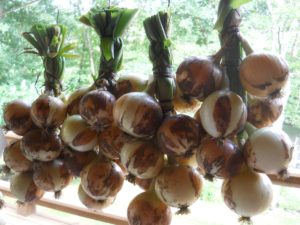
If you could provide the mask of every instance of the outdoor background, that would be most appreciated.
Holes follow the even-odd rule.
[[[77,88],[89,85],[93,82],[92,75],[98,71],[99,51],[99,41],[94,31],[79,22],[79,17],[90,9],[94,4],[107,5],[108,1],[84,0],[0,0],[0,106],[13,99],[23,99],[31,102],[42,92],[43,76],[38,79],[38,75],[43,73],[42,60],[37,56],[22,54],[23,48],[30,46],[21,36],[22,32],[29,31],[32,25],[36,23],[54,24],[58,21],[68,27],[68,41],[76,41],[78,45],[75,51],[80,57],[76,59],[67,60],[63,83],[66,96]],[[254,0],[242,7],[242,18],[241,31],[256,51],[270,51],[283,56],[288,62],[290,69],[290,96],[284,114],[284,130],[288,133],[295,143],[295,152],[292,167],[300,169],[299,139],[300,135],[300,34],[300,0]],[[219,0],[171,0],[172,24],[172,29],[170,37],[172,41],[174,72],[181,61],[186,57],[196,55],[210,55],[215,53],[219,48],[218,32],[213,29]],[[166,9],[168,5],[167,0],[128,0],[122,1],[112,0],[111,4],[116,5],[139,8],[139,11],[125,35],[124,67],[119,74],[136,74],[146,77],[150,75],[152,66],[148,58],[148,47],[149,43],[144,33],[143,20],[160,10]],[[276,199],[273,209],[256,224],[265,224],[270,218],[274,220],[275,224],[299,224],[300,218],[300,201],[299,190],[280,187],[276,187]],[[220,194],[220,182],[206,184],[201,200],[208,203],[206,210],[210,209],[219,211],[227,208],[222,202]],[[208,222],[200,224],[222,224],[222,216],[204,213]],[[188,224],[199,224],[197,211],[191,215]],[[174,219],[182,224],[187,224],[181,217]],[[3,125],[2,110],[0,110],[0,125]],[[130,199],[126,199],[120,209],[129,203]],[[232,219],[236,219],[231,213]]]

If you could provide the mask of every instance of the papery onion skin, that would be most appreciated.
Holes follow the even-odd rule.
[[[155,179],[143,179],[136,177],[134,181],[136,185],[138,185],[141,189],[145,190],[145,191],[150,189],[151,185],[154,180]]]
[[[103,200],[109,197],[113,197],[117,195],[117,193],[121,190],[124,180],[124,175],[120,167],[114,162],[109,161],[99,159],[101,160],[96,160],[91,163],[82,170],[81,175],[81,185],[84,190],[88,195],[96,200]]]
[[[28,171],[32,169],[32,162],[23,155],[21,148],[21,141],[19,140],[17,141],[12,143],[4,149],[3,155],[3,159],[5,163],[5,165],[9,167],[11,169],[16,172],[24,172]]]
[[[154,136],[162,120],[163,116],[162,110],[160,106],[156,101],[156,100],[147,94],[142,92],[131,92],[120,97],[116,102],[113,112],[114,120],[118,127],[125,132],[135,137],[142,138],[146,138]]]
[[[252,53],[246,57],[243,61],[240,66],[240,79],[242,84],[246,91],[255,96],[262,97],[266,97],[274,94],[280,91],[286,83],[288,79],[289,73],[289,69],[287,64],[285,60],[280,57],[273,54],[267,53]]]
[[[242,217],[249,218],[253,216],[257,215],[267,210],[270,206],[273,198],[273,194],[272,183],[267,175],[259,173],[246,169],[246,170],[229,179],[224,179],[222,187],[222,195],[224,199],[225,204],[232,210]]]
[[[113,114],[112,116],[113,109],[115,102],[115,96],[113,96],[110,92],[101,90],[94,90],[87,93],[81,98],[79,107],[79,111],[82,118],[89,124],[101,130],[106,127],[111,125],[113,121]]]
[[[35,162],[33,174],[33,180],[36,186],[41,189],[45,191],[51,191],[56,192],[60,191],[66,187],[72,180],[72,176],[67,169],[62,160],[57,160],[56,158],[56,160],[49,162]]]
[[[213,58],[207,57],[189,57],[184,60],[179,66],[176,72],[176,81],[182,93],[188,96],[194,97],[201,101],[203,101],[208,95],[217,90],[221,88],[222,74],[221,70],[218,65],[214,63]]]
[[[129,173],[137,177],[144,179],[148,179],[156,177],[160,172],[163,169],[165,160],[164,159],[164,154],[158,150],[158,147],[150,141],[142,141],[136,140],[138,141],[132,141],[128,143],[125,143],[121,150],[121,162],[126,168]]]
[[[132,92],[139,92],[145,90],[145,89],[147,86],[148,80],[141,78],[141,75],[123,75],[117,80],[116,85],[116,90],[114,90],[114,95],[115,93],[116,98],[118,98],[125,94]]]
[[[158,176],[155,181],[155,191],[160,200],[161,200],[170,206],[175,207],[182,209],[185,209],[191,205],[199,199],[202,190],[202,186],[203,182],[201,177],[197,170],[187,165],[174,165],[165,168]]]
[[[102,200],[96,200],[92,198],[84,192],[84,191],[81,185],[79,185],[78,190],[78,196],[81,203],[86,207],[91,210],[100,211],[105,208],[106,208],[112,204],[114,202],[115,198],[116,197],[110,197],[106,199]]]
[[[44,191],[40,189],[34,184],[31,172],[24,172],[20,173],[17,173],[13,175],[10,181],[10,190],[13,195],[17,198],[17,200],[23,203],[29,203],[35,201],[39,199],[43,196],[44,192]]]
[[[229,178],[238,173],[244,164],[244,160],[242,152],[235,143],[230,140],[231,139],[226,139],[220,140],[212,138],[206,138],[202,143],[198,149],[196,155],[198,166],[203,173],[204,171],[207,178],[213,178],[214,176],[225,179]]]
[[[66,117],[67,113],[67,108],[63,101],[56,97],[45,95],[41,95],[32,103],[31,110],[31,117],[36,126],[40,128],[57,127],[61,125],[64,121]]]
[[[80,152],[84,152],[92,150],[97,144],[98,142],[97,133],[88,126],[81,117],[80,115],[72,115],[67,118],[64,122],[61,131],[61,137],[64,143],[68,145],[73,149]]]
[[[68,98],[66,103],[67,105],[67,111],[68,115],[75,115],[79,114],[79,106],[81,98],[88,92],[91,90],[91,87],[83,87],[78,89],[72,93],[71,94]]]
[[[205,99],[201,106],[200,111],[201,124],[208,134],[216,138],[221,137],[227,137],[231,135],[235,134],[243,128],[245,124],[247,116],[247,111],[246,106],[240,96],[230,91],[226,90],[221,90],[213,93]]]
[[[156,194],[148,191],[139,194],[130,202],[127,211],[127,217],[129,225],[138,225],[136,224],[143,225],[170,225],[172,218],[172,213],[170,207],[157,198]]]
[[[249,167],[250,167],[257,171],[262,172],[269,174],[273,174],[284,175],[292,158],[292,153],[293,147],[291,141],[288,136],[285,132],[281,130],[277,130],[271,127],[266,127],[255,130],[248,139],[244,147],[244,152],[246,161]]]
[[[21,148],[23,153],[25,157],[32,161],[34,160],[45,161],[51,161],[55,159],[61,154],[62,146],[62,142],[59,136],[54,132],[48,132],[41,129],[36,129],[31,131],[25,134],[21,140]]]
[[[159,128],[156,136],[158,145],[161,151],[165,152],[165,153],[170,155],[179,156],[188,155],[198,147],[201,137],[199,131],[199,125],[197,121],[191,117],[186,115],[180,114],[179,115],[175,115],[167,117],[163,122]]]
[[[4,106],[3,113],[3,118],[5,122],[6,126],[8,130],[12,130],[15,133],[22,136],[34,126],[33,122],[31,118],[30,111],[31,105],[26,103],[25,101],[19,100],[15,100],[8,103]]]
[[[176,87],[175,94],[173,101],[173,105],[176,112],[185,113],[190,113],[196,111],[201,106],[201,102],[198,100],[182,93],[178,87]]]

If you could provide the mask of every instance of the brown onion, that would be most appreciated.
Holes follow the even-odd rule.
[[[25,134],[21,140],[21,148],[23,153],[25,157],[32,161],[34,160],[45,161],[51,161],[57,158],[61,153],[62,147],[62,143],[60,137],[54,132],[48,132],[41,129],[36,129],[31,131]]]
[[[40,189],[34,184],[32,174],[31,172],[23,172],[21,173],[17,173],[13,175],[10,181],[10,190],[13,195],[17,198],[17,200],[23,203],[29,203],[35,201],[39,199],[43,196],[44,192],[42,189]]]
[[[77,151],[84,152],[92,150],[97,144],[98,142],[97,135],[96,131],[92,130],[84,121],[81,117],[80,115],[72,115],[67,118],[64,122],[61,131],[61,137],[65,144],[69,145],[71,148]]]
[[[101,130],[106,127],[111,125],[113,121],[113,114],[112,116],[113,109],[115,102],[115,98],[110,92],[101,90],[94,90],[87,93],[81,98],[79,107],[79,111],[81,116],[87,123],[96,128]]]
[[[98,211],[108,207],[109,206],[114,202],[115,198],[116,197],[108,197],[107,199],[101,200],[96,200],[92,198],[84,192],[84,191],[81,185],[79,185],[78,190],[78,196],[81,203],[89,209],[92,210]]]
[[[236,133],[241,130],[244,126],[246,121],[247,116],[247,112],[246,107],[241,97],[234,93],[230,91],[225,90],[221,90],[213,93],[205,99],[200,109],[200,114],[201,122],[203,127],[207,133],[216,138],[221,137],[227,137]]]
[[[202,179],[200,175],[197,170],[187,165],[174,165],[165,168],[158,176],[155,181],[155,190],[158,197],[169,206],[176,207],[180,209],[179,213],[185,213],[188,207],[198,200],[200,196],[202,189]]]
[[[224,200],[225,204],[232,210],[236,213],[241,216],[241,220],[250,221],[250,217],[254,216],[263,212],[270,206],[272,201],[273,195],[272,183],[267,175],[254,172],[249,169],[247,169],[242,172],[228,179],[225,179],[222,186],[222,193]]]
[[[176,81],[182,93],[185,95],[197,98],[198,100],[203,101],[208,95],[217,90],[220,89],[222,80],[222,72],[220,68],[217,64],[212,57],[189,57],[184,60],[179,66],[176,72]]]
[[[159,128],[156,135],[157,139],[158,147],[159,145],[160,150],[168,154],[177,156],[188,155],[198,147],[201,137],[199,137],[199,125],[196,120],[186,115],[180,114],[179,115],[175,115],[167,117],[163,122]]]
[[[256,127],[260,128],[272,125],[280,116],[283,110],[283,107],[284,101],[282,97],[274,98],[259,98],[248,96],[247,107],[248,114],[247,120]]]
[[[287,134],[280,130],[270,127],[256,129],[250,136],[244,146],[244,150],[246,161],[249,166],[257,171],[266,173],[271,174],[278,174],[284,177],[287,173],[287,169],[290,162],[292,158],[292,149],[293,151],[292,143]]]
[[[18,141],[12,143],[4,149],[3,155],[3,159],[5,163],[6,166],[16,172],[23,172],[28,171],[32,169],[32,162],[26,158],[23,154],[21,150],[21,141],[18,140]]]
[[[122,187],[124,180],[124,176],[122,171],[120,167],[114,162],[109,161],[100,159],[101,160],[96,160],[91,163],[82,170],[81,175],[81,185],[84,190],[88,195],[96,200],[102,200],[106,199],[110,197],[115,197]]]
[[[33,174],[33,180],[36,186],[44,191],[55,192],[55,197],[58,198],[60,197],[61,191],[63,189],[71,182],[73,177],[72,176],[69,172],[64,164],[65,163],[61,160],[56,159],[56,160],[49,162],[35,162]]]
[[[150,191],[148,191],[139,194],[131,201],[127,209],[127,218],[130,225],[167,225],[171,225],[172,215],[171,208],[161,201],[156,195],[156,194]]]
[[[138,185],[141,189],[145,190],[145,191],[150,189],[151,185],[154,181],[154,179],[143,179],[136,177],[134,181],[134,184]]]
[[[284,59],[279,56],[268,53],[252,53],[243,60],[240,66],[240,80],[246,91],[255,96],[262,97],[266,97],[275,94],[281,90],[287,82],[289,74],[289,69],[287,64]]]
[[[120,153],[121,149],[125,143],[129,142],[132,138],[132,137],[128,135],[118,128],[119,127],[114,126],[110,126],[100,133],[98,137],[99,141],[99,148],[100,152],[108,158],[114,160],[120,160]]]
[[[242,166],[244,162],[242,153],[239,149],[237,145],[229,139],[223,139],[221,140],[212,138],[208,138],[204,140],[197,151],[196,158],[201,171],[205,171],[205,177],[210,180],[215,176],[222,178],[229,178],[234,175],[238,173]]]
[[[153,136],[156,132],[161,122],[163,115],[161,108],[154,98],[147,94],[143,92],[131,92],[120,97],[116,102],[113,112],[114,120],[118,127],[125,132],[135,137],[144,138]]]
[[[182,93],[178,87],[176,87],[175,94],[173,101],[173,104],[174,108],[177,112],[184,113],[190,113],[196,110],[201,106],[201,102],[198,100],[189,96],[182,94]]]
[[[66,105],[67,105],[67,111],[68,115],[74,115],[79,114],[79,106],[81,98],[88,92],[91,90],[91,87],[83,87],[81,88],[80,88],[75,91],[68,97]]]
[[[63,101],[56,97],[45,95],[41,95],[32,103],[31,110],[31,117],[33,121],[37,126],[41,128],[56,127],[60,126],[64,121],[66,117],[67,113],[67,109],[65,104]]]
[[[5,122],[7,129],[11,130],[15,133],[22,136],[34,126],[33,122],[30,115],[30,111],[31,105],[21,100],[15,100],[8,103],[4,106],[3,113],[3,118]]]
[[[124,144],[121,150],[121,162],[126,168],[129,173],[137,177],[144,179],[148,179],[156,177],[164,167],[164,154],[158,150],[158,147],[151,141],[143,141],[135,140],[137,141],[132,141]]]
[[[121,96],[130,92],[139,92],[145,90],[145,89],[147,86],[148,81],[147,80],[142,78],[141,75],[122,75],[117,81],[116,85],[116,89],[114,92],[116,98],[122,97]]]

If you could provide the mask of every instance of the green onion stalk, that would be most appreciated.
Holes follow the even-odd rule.
[[[123,61],[123,41],[122,37],[131,20],[137,12],[137,9],[127,9],[123,8],[113,7],[102,8],[97,6],[93,8],[86,14],[80,17],[80,21],[84,24],[93,28],[96,32],[100,39],[100,49],[101,53],[99,71],[94,83],[97,88],[110,91],[112,93],[114,93],[116,83],[115,78],[117,72],[121,69]]]
[[[70,58],[77,57],[77,55],[68,53],[76,47],[75,43],[64,44],[67,30],[65,26],[57,24],[53,25],[35,24],[37,25],[33,25],[29,32],[25,32],[21,35],[32,45],[32,47],[24,49],[24,53],[28,53],[37,55],[41,57],[43,61],[44,69],[45,90],[45,94],[56,96],[60,95],[62,91],[62,84],[61,82],[63,74],[64,68],[65,58]]]
[[[149,52],[149,58],[153,65],[153,83],[155,95],[159,101],[163,111],[166,114],[173,113],[174,109],[172,102],[174,97],[175,87],[174,77],[172,75],[172,60],[170,46],[171,46],[171,42],[168,36],[169,35],[170,21],[170,16],[168,12],[158,12],[157,14],[150,17],[144,20],[144,27],[147,37],[150,41]]]

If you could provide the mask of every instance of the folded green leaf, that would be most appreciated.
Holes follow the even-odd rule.
[[[63,56],[63,57],[71,59],[72,57],[72,59],[75,58],[80,58],[80,55],[76,54],[66,53],[62,53],[61,56]]]
[[[114,58],[114,40],[111,38],[101,38],[101,45],[102,53],[103,55],[106,60],[107,61],[108,61],[113,58]]]
[[[37,41],[32,35],[32,34],[28,32],[24,32],[23,34],[22,32],[22,36],[35,48],[36,48],[40,55],[41,53],[42,55],[42,48]]]
[[[218,30],[220,32],[223,28],[224,23],[231,10],[233,9],[228,2],[229,1],[221,1],[219,5],[218,12],[218,17],[216,22],[214,26],[214,29]]]
[[[77,44],[78,43],[70,43],[66,45],[60,49],[59,54],[60,55],[72,50],[76,48]]]
[[[236,9],[240,7],[240,6],[249,2],[253,0],[231,0],[230,2],[230,6],[234,9]]]
[[[114,30],[114,37],[121,37],[124,33],[124,32],[128,26],[128,25],[137,12],[139,10],[135,9],[123,9],[123,10],[116,23],[116,26]]]

